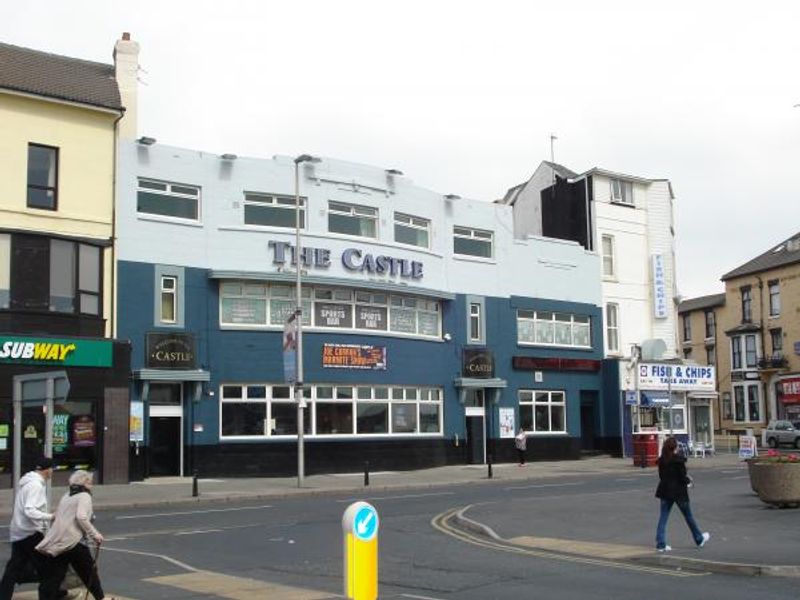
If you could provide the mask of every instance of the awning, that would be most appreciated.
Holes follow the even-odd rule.
[[[477,378],[459,377],[454,380],[455,387],[460,388],[474,389],[477,388],[507,388],[507,381],[499,378]]]
[[[452,300],[456,297],[454,293],[417,287],[386,281],[380,281],[364,279],[351,279],[310,275],[302,275],[302,284],[346,287],[366,290],[391,292],[433,298]],[[296,280],[296,274],[290,271],[280,272],[257,272],[226,270],[212,270],[209,275],[209,279],[238,280],[273,281],[294,284]]]
[[[177,382],[190,381],[210,381],[210,372],[204,370],[166,369],[142,369],[133,372],[133,377],[138,380],[153,381]]]
[[[719,397],[719,392],[704,391],[699,392],[691,392],[686,395],[690,399],[706,399],[710,400],[715,399]]]
[[[668,393],[655,391],[655,392],[640,392],[641,405],[648,406],[660,405],[662,406],[670,404],[670,397]]]

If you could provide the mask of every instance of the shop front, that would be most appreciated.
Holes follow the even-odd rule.
[[[15,469],[18,475],[31,469],[37,456],[51,452],[55,463],[55,484],[62,485],[74,469],[94,470],[100,483],[122,483],[128,481],[128,454],[127,450],[129,405],[128,384],[130,373],[130,347],[128,343],[105,339],[40,337],[0,335],[0,487],[12,487]],[[15,429],[15,409],[19,426]]]
[[[795,422],[800,422],[800,376],[794,375],[779,379],[777,383],[777,390],[779,418]]]

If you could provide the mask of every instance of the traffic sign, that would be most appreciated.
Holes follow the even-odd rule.
[[[344,591],[346,598],[353,600],[376,600],[378,596],[378,539],[379,519],[376,509],[367,502],[355,502],[345,510],[342,521],[344,549]]]

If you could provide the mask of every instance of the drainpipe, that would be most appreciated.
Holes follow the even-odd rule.
[[[118,166],[117,163],[118,159],[119,123],[126,113],[123,107],[118,117],[114,120],[113,127],[112,170],[112,220],[111,243],[111,292],[110,315],[110,337],[115,340],[117,332],[116,308],[117,304],[116,275],[117,268],[116,261],[116,212],[117,190],[116,186]]]

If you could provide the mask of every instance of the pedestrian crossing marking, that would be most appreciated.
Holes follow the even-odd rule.
[[[161,576],[145,579],[144,582],[178,588],[187,591],[212,595],[232,600],[251,600],[255,598],[270,598],[276,600],[322,600],[329,599],[336,594],[327,592],[283,585],[249,578],[233,576],[207,571],[199,571],[191,573]]]
[[[526,536],[522,536],[505,540],[513,544],[522,546],[571,554],[590,555],[598,558],[613,559],[625,559],[653,553],[653,549],[641,546],[605,543],[553,538]]]
[[[13,600],[38,600],[38,593],[35,588],[30,590],[22,592],[16,590],[13,595]],[[83,599],[85,592],[85,588],[73,588],[69,597],[71,599]],[[111,593],[106,592],[106,598],[113,598],[116,600],[135,600],[130,598]]]

